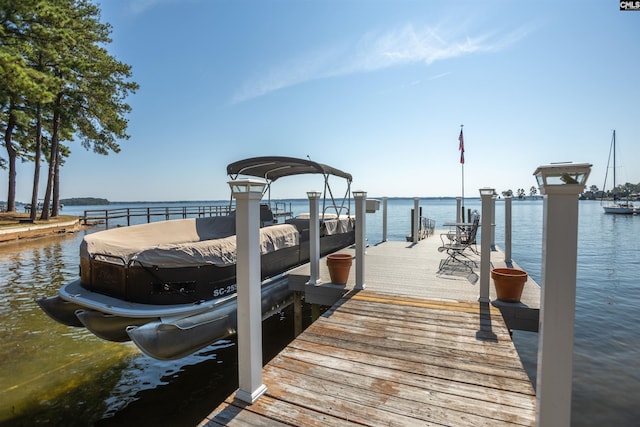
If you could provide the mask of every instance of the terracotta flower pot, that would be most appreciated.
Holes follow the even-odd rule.
[[[528,274],[524,271],[518,269],[508,268],[496,268],[491,271],[491,276],[494,282],[495,287],[498,300],[509,302],[520,302],[525,283],[528,278]]]
[[[327,264],[329,271],[330,276],[332,284],[339,284],[343,285],[346,284],[348,279],[350,268],[352,264],[352,256],[349,254],[331,254],[327,256]]]

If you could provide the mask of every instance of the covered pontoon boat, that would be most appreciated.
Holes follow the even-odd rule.
[[[233,212],[230,216],[171,220],[106,230],[85,236],[80,246],[80,278],[61,287],[57,296],[38,299],[39,305],[50,317],[66,325],[85,327],[101,338],[113,341],[133,341],[147,354],[158,359],[171,359],[183,357],[236,331],[236,267],[235,216]],[[302,214],[279,223],[274,218],[270,206],[271,184],[279,178],[304,174],[321,174],[324,178],[324,195],[320,217],[320,252],[322,256],[351,245],[355,242],[354,218],[350,213],[350,193],[351,175],[334,168],[308,160],[285,157],[255,157],[227,165],[227,173],[233,180],[242,175],[263,178],[267,181],[268,202],[261,205],[260,232],[262,287],[262,311],[265,316],[284,307],[291,299],[285,272],[309,261],[309,214]],[[338,204],[328,183],[331,175],[346,180],[346,191]]]

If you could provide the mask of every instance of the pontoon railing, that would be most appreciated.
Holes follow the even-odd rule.
[[[199,218],[203,217],[222,216],[229,215],[231,211],[231,207],[227,205],[208,205],[206,206],[168,206],[121,208],[109,209],[89,209],[84,211],[82,221],[85,225],[90,224],[104,223],[108,229],[110,222],[126,219],[126,225],[128,226],[132,224],[132,219],[139,217],[145,218],[147,223],[154,221],[182,218],[182,219],[198,217]]]

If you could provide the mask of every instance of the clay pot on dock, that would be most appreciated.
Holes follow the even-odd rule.
[[[506,302],[512,302],[516,303],[520,301],[524,286],[528,278],[528,274],[522,270],[510,268],[496,268],[491,271],[491,278],[493,279],[496,291],[497,299]]]
[[[349,273],[352,263],[352,255],[348,254],[329,254],[326,258],[330,276],[332,284],[338,284],[342,285],[346,284],[348,279]]]

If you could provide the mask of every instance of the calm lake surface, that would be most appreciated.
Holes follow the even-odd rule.
[[[33,302],[36,297],[54,295],[62,284],[78,277],[78,251],[83,235],[103,229],[96,227],[79,233],[0,246],[0,426],[35,425],[152,425],[191,426],[196,424],[237,387],[237,347],[234,339],[220,341],[188,357],[175,361],[158,361],[142,354],[134,345],[106,342],[81,329],[63,326],[49,319]],[[604,215],[599,202],[581,201],[580,206],[572,426],[637,426],[640,418],[640,356],[640,285],[637,280],[640,269],[640,217]],[[513,259],[540,284],[543,204],[539,201],[513,201]],[[293,313],[287,309],[281,314],[264,322],[265,363],[293,338]],[[410,213],[414,199],[388,199],[388,240],[403,240],[410,231]],[[423,215],[436,220],[436,226],[455,219],[455,199],[420,199]],[[534,379],[537,353],[537,334],[514,331],[514,341],[530,376]],[[372,244],[382,240],[382,213],[367,214],[367,239]],[[496,208],[496,244],[504,247],[504,204],[498,200]],[[309,211],[306,199],[291,202],[293,213]],[[81,215],[86,207],[64,207],[62,214]],[[170,203],[113,205],[108,208],[143,206],[166,206]],[[466,208],[480,210],[480,199],[465,200]],[[311,316],[307,306],[304,323],[309,324]]]

